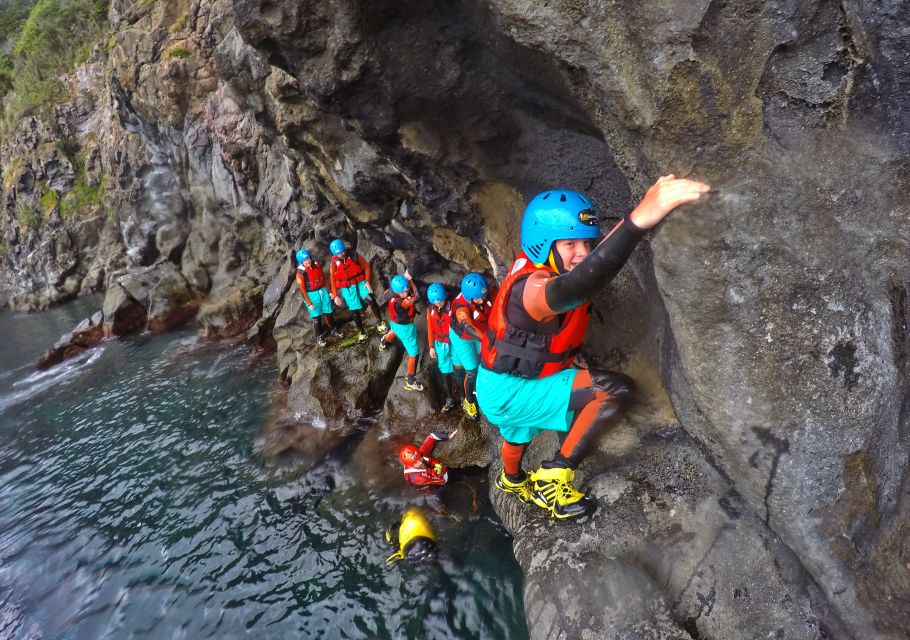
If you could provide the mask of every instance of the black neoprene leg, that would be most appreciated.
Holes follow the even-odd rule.
[[[315,335],[317,339],[323,337],[325,332],[324,325],[322,321],[322,316],[313,319]]]
[[[457,389],[459,388],[464,389],[465,372],[464,368],[460,367],[454,367],[453,380],[453,389]]]
[[[559,453],[554,461],[559,466],[566,466],[560,463],[564,460],[572,468],[577,467],[595,439],[609,425],[615,422],[630,401],[635,391],[635,385],[631,378],[621,373],[601,370],[589,370],[593,385],[573,391],[569,404],[576,412],[576,417],[569,431],[562,442]],[[586,393],[589,400],[580,408],[575,408],[573,404],[582,402]]]
[[[364,326],[363,322],[362,311],[358,310],[352,312],[352,316],[355,324],[357,328],[360,332],[364,332]]]
[[[469,403],[476,403],[476,397],[475,393],[477,374],[478,370],[476,368],[472,370],[465,370],[465,381],[464,385],[465,391],[465,396]]]
[[[365,299],[369,306],[377,321],[381,323],[383,320],[381,314],[380,308],[374,295],[372,293],[367,295]]]

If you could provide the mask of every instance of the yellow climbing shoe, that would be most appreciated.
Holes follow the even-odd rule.
[[[541,467],[530,475],[531,493],[531,499],[538,506],[548,511],[553,518],[564,519],[581,517],[592,514],[596,508],[596,502],[584,493],[577,490],[569,484],[574,480],[574,470],[566,468],[545,468]]]
[[[500,490],[506,493],[510,493],[516,495],[521,502],[528,502],[532,500],[531,489],[529,478],[527,473],[523,473],[523,479],[518,482],[512,482],[506,475],[503,469],[495,480],[495,486]]]
[[[479,417],[477,404],[470,402],[466,399],[464,399],[462,405],[463,410],[465,415],[472,420],[477,420]]]

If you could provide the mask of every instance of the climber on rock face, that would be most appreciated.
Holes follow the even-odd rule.
[[[437,361],[440,372],[443,376],[446,399],[442,409],[443,414],[449,412],[455,405],[455,384],[453,376],[454,369],[452,361],[449,333],[450,323],[450,306],[448,302],[445,287],[439,283],[430,283],[427,292],[427,297],[430,304],[427,316],[427,334],[430,357]]]
[[[410,391],[423,391],[423,385],[416,380],[416,371],[419,354],[419,346],[416,327],[414,321],[416,314],[416,304],[418,297],[418,292],[408,271],[403,275],[396,275],[391,279],[390,286],[384,297],[384,303],[388,304],[389,321],[391,328],[380,340],[380,349],[385,350],[396,337],[401,341],[408,355],[407,376],[404,388]]]
[[[362,311],[364,301],[369,305],[377,321],[377,328],[380,333],[386,333],[389,329],[382,319],[380,308],[369,284],[371,273],[369,263],[355,251],[347,246],[342,239],[334,239],[329,246],[332,257],[330,264],[330,285],[333,299],[336,305],[341,306],[342,299],[352,313],[355,324],[359,330],[358,341],[362,342],[368,339],[364,329]]]
[[[332,311],[332,303],[325,285],[325,278],[322,265],[305,249],[301,248],[295,254],[297,264],[296,275],[296,281],[303,296],[305,305],[314,324],[314,328],[317,344],[322,347],[326,346],[326,332],[334,336],[340,336],[340,333],[335,326]]]
[[[479,419],[475,390],[482,338],[485,333],[495,291],[490,291],[485,278],[480,273],[469,273],[462,279],[460,292],[450,304],[450,326],[449,335],[453,365],[459,378],[463,377],[464,398],[462,407],[466,416],[474,420]]]
[[[597,244],[600,233],[594,205],[582,193],[557,189],[538,194],[526,206],[521,225],[521,253],[512,266],[495,299],[484,338],[477,387],[478,402],[486,418],[499,429],[504,441],[501,450],[503,469],[494,483],[500,490],[545,509],[552,517],[563,519],[590,515],[596,508],[595,501],[573,487],[574,472],[593,439],[618,417],[635,389],[632,380],[621,373],[573,367],[586,332],[590,311],[589,298],[613,279],[645,233],[679,205],[696,201],[710,190],[707,184],[667,175],[650,187],[640,204]],[[530,475],[522,470],[521,461],[526,446],[541,430],[559,431],[561,446],[555,456]]]
[[[456,436],[457,430],[449,434],[442,432],[434,432],[429,434],[420,447],[409,444],[404,446],[399,453],[399,458],[404,468],[403,472],[405,481],[414,486],[421,487],[442,486],[448,481],[447,468],[436,459],[431,457],[432,452],[437,442],[450,440]]]

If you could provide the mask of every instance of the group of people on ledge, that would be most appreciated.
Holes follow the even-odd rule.
[[[306,248],[296,250],[296,279],[313,324],[318,346],[327,346],[327,336],[341,336],[333,315],[333,305],[340,307],[343,303],[350,311],[357,329],[359,342],[367,341],[362,312],[364,306],[369,306],[375,318],[377,329],[381,335],[379,349],[386,350],[396,338],[401,342],[408,356],[407,373],[404,389],[411,391],[422,391],[425,387],[415,378],[420,351],[415,322],[419,292],[409,272],[392,276],[389,287],[378,302],[370,284],[371,270],[368,262],[341,239],[335,239],[328,245],[331,256],[327,283],[323,266]],[[464,390],[462,408],[466,416],[474,420],[479,419],[475,390],[482,341],[492,303],[492,295],[484,275],[469,272],[462,280],[459,293],[451,300],[443,284],[436,282],[430,284],[427,290],[429,305],[427,324],[427,343],[430,357],[436,361],[444,380],[445,400],[441,411],[448,412],[455,407],[458,387]],[[387,308],[388,324],[383,320],[382,305]]]
[[[447,410],[453,406],[452,368],[464,370],[465,413],[475,419],[478,407],[502,436],[501,455],[502,467],[494,486],[524,503],[535,504],[557,520],[592,515],[597,502],[573,485],[575,471],[594,440],[616,420],[632,397],[635,383],[622,373],[590,368],[578,358],[590,316],[590,298],[614,278],[647,231],[682,204],[695,202],[711,190],[707,184],[670,175],[659,178],[635,209],[616,224],[602,239],[595,206],[585,195],[573,190],[546,190],[528,201],[521,223],[521,250],[497,292],[491,290],[483,276],[474,272],[464,277],[459,295],[449,302],[444,286],[436,282],[429,286],[428,344],[446,378]],[[386,343],[398,336],[416,363],[417,341],[413,321],[418,292],[409,274],[393,277],[388,309],[393,320],[392,332],[386,329],[368,284],[369,266],[339,240],[332,241],[332,292],[337,304],[339,291],[353,313],[362,308],[362,300],[369,300]],[[560,445],[555,454],[531,473],[522,468],[522,459],[528,444],[545,429],[558,432]],[[433,444],[449,435],[433,434],[421,446],[402,451],[401,460],[406,470],[415,459],[425,469],[432,467],[436,480],[425,484],[445,484],[441,464],[428,458]],[[362,318],[355,312],[355,321],[363,336]],[[413,372],[409,363],[408,384],[413,385]],[[333,329],[330,306],[328,329]],[[343,268],[344,260],[355,267]]]

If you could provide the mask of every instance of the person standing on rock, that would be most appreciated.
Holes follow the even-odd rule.
[[[343,301],[352,313],[355,324],[359,331],[358,342],[363,342],[368,339],[364,329],[362,313],[364,301],[369,305],[376,319],[378,332],[385,334],[389,329],[382,318],[379,306],[370,286],[371,270],[369,263],[354,250],[348,248],[342,239],[333,239],[329,246],[332,257],[330,264],[330,283],[333,300],[340,307]]]
[[[300,248],[295,255],[297,263],[296,280],[299,288],[303,296],[306,307],[313,322],[317,344],[321,347],[326,347],[326,333],[336,336],[341,336],[334,324],[331,299],[325,285],[325,279],[323,267],[306,249]]]
[[[452,361],[449,333],[450,325],[450,308],[445,288],[441,283],[430,283],[427,292],[427,297],[430,304],[427,319],[427,335],[430,357],[436,361],[443,378],[446,399],[441,411],[447,414],[455,405],[455,384],[453,375],[454,369]]]
[[[396,337],[401,341],[408,355],[407,374],[404,390],[413,391],[422,391],[424,386],[416,380],[416,371],[419,354],[419,346],[416,327],[414,321],[416,314],[416,304],[418,297],[418,292],[408,271],[403,275],[396,275],[391,279],[390,288],[384,297],[384,303],[388,303],[389,322],[391,329],[381,338],[379,347],[382,351],[387,349]]]
[[[590,314],[589,298],[612,281],[645,233],[679,205],[696,201],[710,189],[706,184],[667,175],[650,187],[640,204],[594,246],[600,234],[595,207],[583,194],[571,190],[551,190],[538,194],[526,206],[521,225],[521,254],[517,257],[494,302],[488,332],[484,335],[477,393],[480,406],[488,420],[498,428],[504,440],[501,450],[503,468],[495,483],[498,489],[545,509],[552,517],[564,519],[591,515],[597,502],[573,487],[574,472],[593,439],[618,417],[634,390],[633,380],[622,374],[603,370],[579,369],[572,367],[584,339]],[[555,456],[530,475],[522,470],[521,460],[527,444],[543,430],[559,431],[561,446]]]
[[[463,408],[465,415],[472,420],[478,420],[479,416],[475,393],[475,389],[481,349],[481,341],[486,329],[488,316],[492,307],[491,300],[492,296],[485,278],[480,273],[467,273],[462,280],[460,294],[455,297],[450,306],[450,327],[449,334],[453,364],[459,378],[463,378],[464,395]]]

